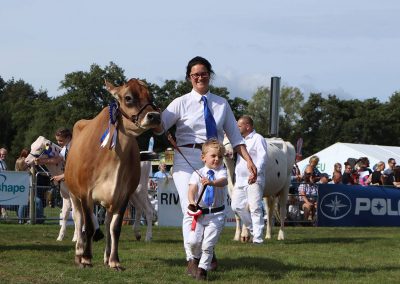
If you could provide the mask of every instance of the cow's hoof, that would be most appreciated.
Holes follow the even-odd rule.
[[[92,268],[93,266],[93,264],[89,263],[80,263],[79,268],[83,269],[88,268]]]
[[[62,241],[64,238],[64,234],[60,234],[57,239],[57,241]]]
[[[141,240],[141,235],[136,235],[136,240],[139,241]]]
[[[241,237],[241,242],[243,243],[247,243],[251,241],[251,238],[249,237]]]
[[[75,264],[78,266],[80,266],[82,257],[80,256],[75,256]]]
[[[112,269],[116,271],[121,272],[125,270],[125,268],[121,266],[114,266],[116,267],[111,267]]]

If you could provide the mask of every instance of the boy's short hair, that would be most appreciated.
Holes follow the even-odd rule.
[[[219,155],[224,156],[225,152],[225,148],[224,147],[217,139],[213,138],[208,140],[203,144],[202,149],[202,155],[205,155],[209,149],[214,148],[218,150]]]

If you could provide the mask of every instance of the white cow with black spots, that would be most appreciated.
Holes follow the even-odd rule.
[[[264,196],[267,201],[268,216],[266,234],[266,239],[271,239],[272,235],[272,218],[274,210],[275,199],[278,198],[279,203],[280,224],[281,224],[278,236],[278,240],[284,240],[284,221],[286,218],[286,206],[289,190],[291,173],[295,160],[295,150],[292,144],[279,138],[266,138],[267,144],[267,152],[266,175],[266,183],[264,189]],[[232,156],[228,154],[234,152],[226,138],[224,144],[228,155],[224,159],[228,174],[228,191],[231,197],[232,195],[233,185],[234,163]],[[234,240],[242,239],[242,241],[246,241],[250,238],[248,230],[244,226],[241,230],[240,219],[236,217],[237,225]]]

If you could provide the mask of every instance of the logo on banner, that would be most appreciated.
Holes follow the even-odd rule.
[[[22,185],[10,184],[7,183],[7,178],[5,175],[1,174],[0,175],[0,191],[3,192],[13,193],[14,195],[19,192],[24,192],[25,190],[25,186]]]
[[[337,192],[333,192],[324,196],[320,202],[320,210],[323,215],[328,218],[333,220],[337,220],[342,218],[346,216],[351,210],[352,204],[350,198],[346,195],[342,193]]]

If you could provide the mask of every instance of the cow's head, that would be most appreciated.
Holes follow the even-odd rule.
[[[50,157],[59,156],[59,155],[61,148],[49,140],[42,136],[39,136],[36,140],[36,141],[32,143],[31,148],[31,150],[28,156],[26,157],[25,162],[30,166],[34,164],[36,158],[46,158]]]
[[[130,79],[127,83],[121,86],[117,87],[106,81],[106,87],[107,89],[119,103],[119,110],[123,117],[123,120],[128,119],[130,123],[123,123],[126,130],[132,130],[135,135],[138,135],[151,128],[157,127],[161,122],[161,116],[159,110],[153,105],[151,96],[145,83],[136,79]]]

